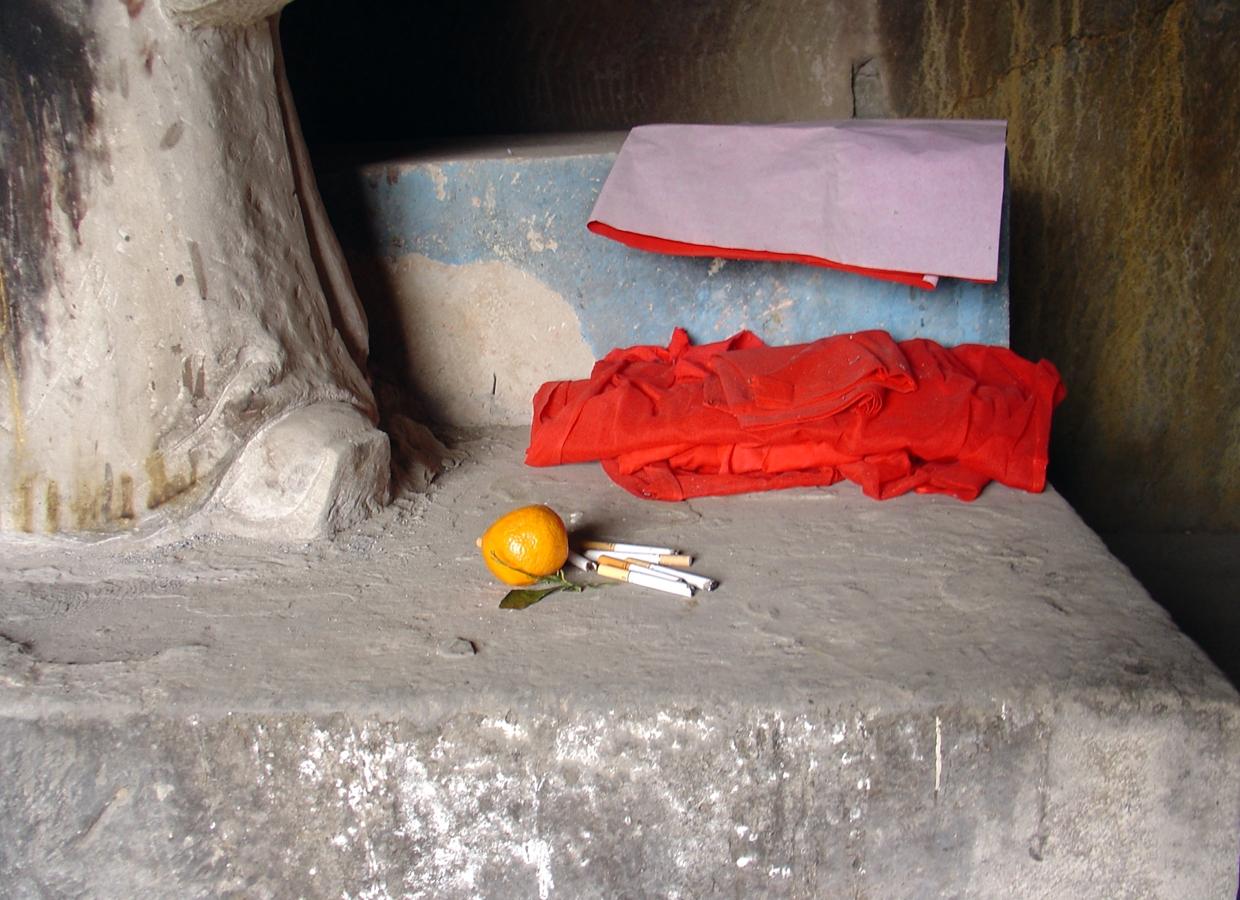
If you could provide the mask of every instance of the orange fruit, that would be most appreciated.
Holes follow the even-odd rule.
[[[529,585],[560,570],[567,559],[568,549],[567,533],[562,520],[552,509],[543,505],[531,505],[511,511],[494,522],[476,543],[482,550],[485,563],[494,575],[507,584],[518,586]]]

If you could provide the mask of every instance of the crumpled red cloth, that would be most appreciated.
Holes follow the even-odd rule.
[[[614,350],[596,364],[589,379],[545,383],[536,394],[527,464],[535,467],[597,460],[614,481],[637,496],[667,501],[802,486],[827,485],[848,478],[877,500],[913,491],[974,499],[990,480],[1036,493],[1044,489],[1052,412],[1066,392],[1058,372],[1049,361],[1029,362],[1006,348],[973,344],[947,348],[924,338],[897,342],[882,330],[835,336],[800,345],[771,347],[747,330],[724,341],[697,346],[677,327],[668,347],[642,346]]]

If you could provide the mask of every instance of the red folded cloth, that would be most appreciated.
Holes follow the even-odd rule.
[[[1006,348],[974,345],[946,348],[925,339],[896,342],[884,331],[869,331],[785,347],[769,347],[747,330],[721,342],[691,347],[687,334],[677,327],[668,347],[641,346],[615,350],[596,363],[588,380],[545,383],[536,394],[527,465],[542,466],[599,460],[612,479],[637,496],[663,500],[855,481],[871,497],[886,499],[912,490],[973,500],[990,480],[1036,493],[1044,488],[1051,414],[1066,392],[1056,368],[1047,361],[1031,363]]]

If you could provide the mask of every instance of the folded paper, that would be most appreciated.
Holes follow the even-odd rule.
[[[947,494],[972,501],[990,480],[1035,493],[1043,490],[1052,412],[1066,392],[1056,368],[1047,361],[1033,363],[1002,347],[969,345],[947,348],[925,339],[896,342],[884,331],[869,331],[784,347],[769,347],[747,330],[721,342],[692,346],[685,331],[677,328],[668,347],[642,346],[615,350],[596,363],[589,379],[545,383],[536,394],[527,463],[537,467],[599,460],[611,479],[639,497],[671,501],[693,497],[854,481],[869,495],[882,500],[910,491]]]
[[[930,288],[942,275],[991,283],[997,278],[1004,175],[1006,122],[991,120],[844,120],[776,125],[646,125],[631,130],[598,197],[587,228],[639,249],[683,255],[804,262]]]

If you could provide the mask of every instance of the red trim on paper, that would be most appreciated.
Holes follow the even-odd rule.
[[[935,289],[935,284],[927,280],[923,274],[919,274],[849,265],[814,256],[737,248],[725,248],[684,242],[621,230],[600,221],[589,221],[586,226],[591,232],[609,238],[636,249],[672,255],[767,261],[781,261],[796,262],[853,273],[930,290]]]

